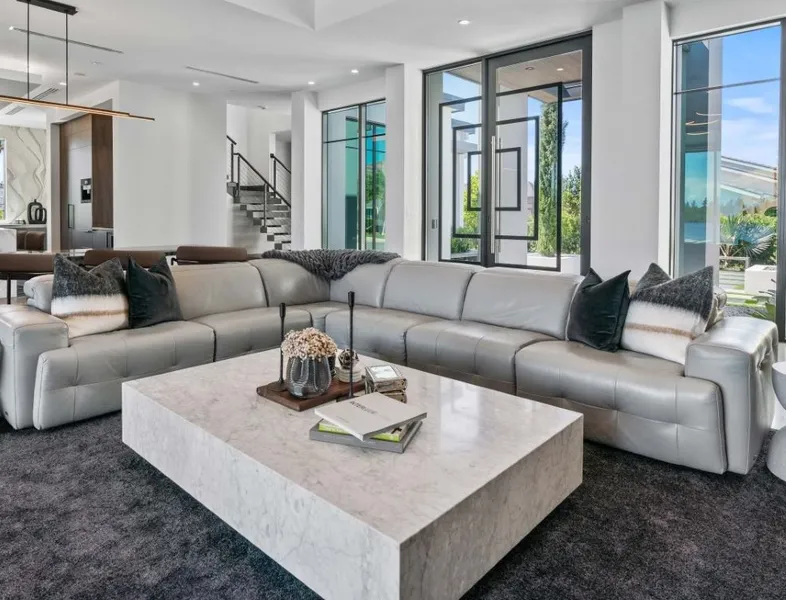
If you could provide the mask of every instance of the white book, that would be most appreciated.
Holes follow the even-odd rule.
[[[420,420],[426,417],[426,411],[419,407],[413,405],[400,402],[380,393],[371,393],[326,405],[321,406],[315,409],[315,413],[320,417],[341,428],[360,440],[367,441],[374,435],[408,423]]]

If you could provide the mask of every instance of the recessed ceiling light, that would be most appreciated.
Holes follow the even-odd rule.
[[[67,86],[67,83],[65,82],[59,82],[59,85],[63,86]]]
[[[90,64],[97,65],[95,66],[99,65],[104,64],[99,61],[95,60],[94,60],[90,62],[92,63]]]
[[[191,84],[195,87],[196,87],[200,86],[200,82],[196,81],[195,81]]]
[[[558,72],[563,72],[564,70],[565,69],[561,67],[556,69]]]
[[[359,70],[355,68],[351,70],[351,73],[354,74],[358,74],[359,72]]]
[[[315,85],[316,82],[314,81],[309,81],[307,82],[309,86],[311,86]]]
[[[15,29],[15,27],[13,26],[9,26],[9,30],[12,31],[16,30]]]
[[[458,24],[462,26],[466,26],[470,24],[471,22],[471,21],[466,19],[462,19],[458,21]]]

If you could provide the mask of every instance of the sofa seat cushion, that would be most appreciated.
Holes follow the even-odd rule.
[[[265,350],[276,347],[280,344],[280,316],[278,307],[269,307],[243,310],[206,316],[195,319],[196,322],[211,328],[215,333],[215,360],[222,360],[233,357]],[[306,311],[288,307],[285,319],[285,332],[311,327],[311,315]]]
[[[308,304],[297,305],[291,308],[306,311],[311,315],[312,326],[322,331],[325,331],[325,323],[327,315],[333,312],[347,309],[347,304],[344,302],[328,301]]]
[[[434,317],[401,311],[381,308],[356,307],[354,313],[354,347],[357,352],[402,364],[406,364],[406,336],[408,331],[417,325],[440,320]],[[344,309],[327,314],[325,331],[336,343],[340,349],[349,347],[349,309]]]
[[[515,379],[515,355],[522,348],[536,342],[555,339],[544,334],[467,321],[437,321],[416,326],[408,331],[406,339],[408,365],[423,369],[460,373],[483,378],[495,387],[512,392]]]
[[[34,425],[41,429],[81,420],[121,409],[121,382],[129,380],[154,375],[211,362],[213,357],[213,330],[203,325],[191,322],[168,322],[141,329],[131,329],[76,338],[71,341],[70,347],[47,351],[41,354],[38,360],[34,396]]]
[[[684,376],[682,365],[656,357],[623,350],[613,353],[597,350],[576,342],[555,341],[538,343],[525,347],[515,355],[517,395],[582,412],[585,417],[585,437],[658,459],[715,472],[725,472],[726,466],[722,395],[717,385],[709,381]]]

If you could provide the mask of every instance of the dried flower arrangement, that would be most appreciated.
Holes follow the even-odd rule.
[[[329,336],[315,328],[311,327],[301,330],[295,331],[291,331],[286,335],[281,347],[284,355],[290,358],[296,357],[301,359],[314,358],[323,358],[336,355],[337,347],[334,341]]]

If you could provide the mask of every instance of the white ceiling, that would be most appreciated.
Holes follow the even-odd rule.
[[[122,79],[209,94],[219,94],[235,102],[250,105],[287,106],[292,91],[307,89],[319,90],[379,76],[385,67],[406,62],[424,68],[582,30],[615,17],[624,5],[633,4],[635,0],[72,0],[80,12],[69,20],[69,38],[123,51],[117,54],[71,45],[70,58],[71,99],[113,80]],[[13,0],[0,0],[0,73],[9,70],[24,74],[26,62],[26,39],[23,33],[8,30],[10,26],[25,27],[27,5]],[[64,43],[32,37],[30,67],[42,85],[57,87],[64,78]],[[64,37],[64,15],[32,7],[30,30]],[[258,81],[254,85],[189,71],[187,65]],[[470,26],[459,26],[459,19],[471,19]],[[63,92],[48,99],[63,101]]]

